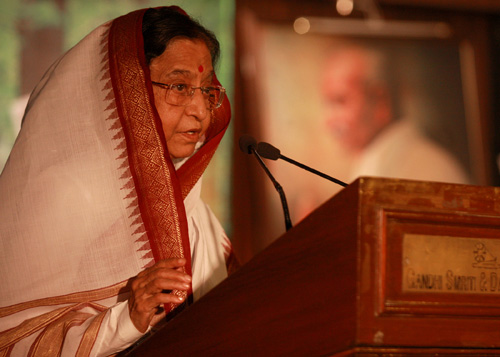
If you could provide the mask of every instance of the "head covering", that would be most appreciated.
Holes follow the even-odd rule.
[[[198,181],[213,155],[228,125],[230,114],[229,101],[225,99],[223,105],[212,112],[210,125],[204,145],[176,171],[169,155],[159,116],[154,105],[153,93],[143,49],[142,20],[145,10],[138,10],[100,26],[64,55],[50,68],[31,95],[23,121],[22,128],[0,179],[0,215],[2,222],[0,229],[0,332],[0,350],[8,348],[21,339],[43,330],[37,339],[39,345],[55,334],[62,339],[67,331],[59,329],[64,318],[68,324],[83,324],[91,315],[83,311],[105,312],[108,306],[128,297],[127,280],[161,259],[180,257],[187,258],[186,272],[191,273],[188,231],[183,200]],[[85,348],[85,341],[92,341],[99,328],[99,316],[90,324],[79,348]]]

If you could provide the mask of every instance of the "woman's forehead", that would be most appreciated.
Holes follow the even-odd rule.
[[[161,72],[161,76],[188,77],[196,77],[200,75],[204,77],[213,75],[213,69],[211,55],[205,43],[201,40],[195,39],[177,38],[172,40],[161,55],[152,59],[150,66],[152,72],[155,71]]]

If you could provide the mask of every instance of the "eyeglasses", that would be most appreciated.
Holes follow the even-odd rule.
[[[225,88],[221,86],[207,87],[195,87],[188,84],[168,84],[152,81],[152,84],[161,87],[166,90],[165,98],[164,99],[166,103],[178,106],[187,106],[191,101],[196,89],[200,90],[208,109],[215,109],[221,107],[225,94]]]

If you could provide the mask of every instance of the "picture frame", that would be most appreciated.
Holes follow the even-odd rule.
[[[332,136],[325,125],[320,93],[321,70],[328,52],[339,43],[354,42],[380,48],[406,62],[398,65],[398,72],[408,75],[406,86],[419,93],[419,98],[411,103],[412,117],[418,117],[417,124],[427,138],[454,157],[468,177],[467,184],[488,185],[493,182],[489,131],[490,123],[490,109],[488,99],[488,72],[484,23],[468,17],[428,16],[406,19],[403,14],[376,24],[365,18],[343,19],[324,10],[321,16],[321,5],[313,10],[294,2],[286,17],[273,18],[270,11],[265,14],[256,6],[242,4],[237,8],[239,48],[237,52],[240,76],[236,89],[239,93],[236,112],[235,136],[250,132],[258,142],[264,141],[276,146],[282,154],[343,181],[350,182],[356,178],[348,176],[354,159]],[[252,235],[260,238],[246,250],[259,251],[284,232],[281,204],[273,186],[261,172],[259,167],[248,158],[242,161],[235,152],[235,192],[249,192],[234,201],[245,200],[252,207],[259,207],[257,212],[252,211],[254,227],[247,226]],[[265,162],[284,189],[293,223],[297,223],[343,188],[285,162],[279,160]],[[294,23],[299,17],[309,20],[310,30],[305,35],[294,31]],[[399,25],[411,31],[396,31]],[[236,210],[236,221],[244,221]]]

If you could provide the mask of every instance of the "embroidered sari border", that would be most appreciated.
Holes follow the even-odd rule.
[[[97,338],[99,331],[106,314],[100,314],[92,321],[90,325],[85,332],[77,351],[76,354],[77,357],[82,356],[89,356]]]
[[[97,301],[115,296],[122,292],[128,291],[126,288],[128,280],[107,287],[91,290],[53,297],[44,298],[0,308],[0,318],[29,309],[44,306],[49,306],[67,304],[72,304],[76,303]]]
[[[90,302],[86,302],[59,308],[24,321],[18,326],[2,332],[0,335],[0,350],[16,343],[22,339],[32,334],[41,329],[45,328],[58,320],[62,318],[63,320],[68,318],[65,314],[87,307],[91,307],[101,312],[105,311],[106,307],[96,304]],[[93,315],[87,314],[89,317]]]
[[[67,331],[72,327],[81,325],[89,318],[93,316],[92,314],[81,312],[75,312],[72,314],[67,314],[63,316],[47,326],[37,337],[30,349],[28,356],[38,356],[44,354],[57,355],[61,355],[63,345]]]

